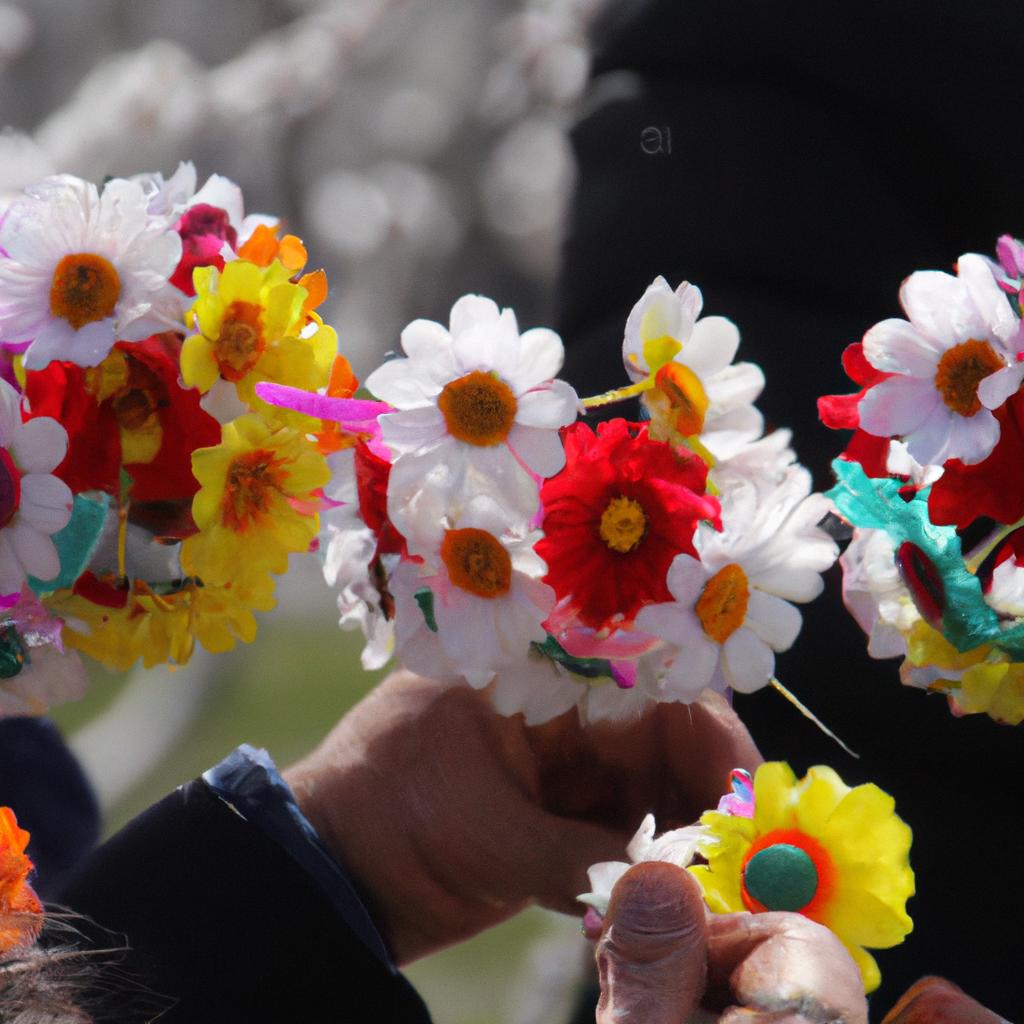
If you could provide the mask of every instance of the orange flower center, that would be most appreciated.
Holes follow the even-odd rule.
[[[935,376],[935,385],[948,408],[965,417],[973,417],[982,407],[977,394],[979,385],[982,380],[1003,367],[1004,362],[988,342],[971,339],[951,348],[944,353],[939,361]]]
[[[493,374],[480,371],[474,371],[447,384],[439,395],[438,404],[445,419],[449,434],[459,440],[481,447],[497,445],[505,441],[512,427],[517,409],[516,399],[510,387]]]
[[[504,595],[510,590],[512,570],[510,555],[498,539],[486,531],[473,527],[447,531],[441,545],[441,557],[447,568],[451,582],[462,589],[479,597],[491,599]]]
[[[837,870],[828,849],[816,838],[794,828],[773,830],[757,838],[746,851],[741,866],[741,896],[746,909],[754,913],[782,909],[794,910],[822,924],[836,886]]]
[[[675,419],[674,426],[680,434],[687,437],[700,434],[703,430],[705,417],[709,406],[709,400],[699,377],[685,365],[673,361],[665,364],[657,372],[655,379],[656,387],[667,399]]]
[[[229,305],[223,316],[219,335],[214,345],[214,353],[222,378],[234,382],[243,379],[257,363],[266,346],[261,323],[262,306],[239,300]]]
[[[242,533],[270,512],[274,497],[282,493],[288,475],[281,461],[271,450],[256,449],[236,457],[229,466],[221,506],[221,517],[224,526],[236,532]]]
[[[117,271],[109,261],[101,256],[89,253],[66,254],[58,263],[53,275],[50,293],[50,308],[53,316],[63,318],[77,331],[87,324],[104,319],[112,315],[121,291],[120,279]]]
[[[696,605],[696,613],[706,634],[720,644],[725,642],[743,623],[746,616],[750,594],[748,579],[740,566],[730,563],[708,580]]]
[[[645,511],[639,502],[632,498],[620,495],[610,501],[601,516],[599,531],[602,540],[611,550],[621,553],[627,553],[635,549],[641,542],[646,534],[648,521]]]

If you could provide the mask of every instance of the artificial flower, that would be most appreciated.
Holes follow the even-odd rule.
[[[0,807],[0,957],[34,943],[42,927],[43,907],[28,881],[33,868],[32,862],[25,853],[30,837],[28,832],[18,826],[16,816],[10,807]]]
[[[67,446],[67,435],[63,427],[51,418],[39,418],[23,424],[20,410],[20,395],[5,381],[0,380],[0,595],[18,594],[29,575],[42,580],[52,580],[60,570],[59,557],[51,536],[68,524],[73,497],[67,485],[51,473],[62,460]]]
[[[193,452],[193,471],[201,486],[193,501],[193,517],[199,533],[183,541],[182,564],[187,573],[209,584],[224,585],[237,576],[241,565],[249,571],[285,572],[289,553],[307,551],[318,533],[319,490],[330,480],[325,458],[305,436],[291,427],[272,428],[259,416],[252,413],[224,426],[222,444]]]
[[[748,480],[735,480],[722,495],[722,532],[699,528],[695,552],[678,554],[666,575],[670,601],[646,605],[636,617],[636,629],[662,639],[665,684],[673,699],[693,701],[704,687],[751,692],[769,683],[774,673],[774,653],[790,648],[801,628],[801,615],[792,602],[806,602],[817,596],[823,586],[820,574],[833,563],[838,552],[834,541],[816,526],[828,511],[828,502],[820,495],[810,495],[810,476],[804,468],[793,465],[780,482],[762,488]]]
[[[196,298],[188,317],[198,330],[185,339],[181,355],[181,371],[184,382],[205,394],[218,385],[236,396],[241,403],[280,423],[307,428],[309,422],[296,413],[269,406],[256,396],[256,384],[269,381],[311,391],[326,385],[337,347],[337,334],[309,309],[310,291],[289,279],[289,270],[276,260],[264,268],[242,259],[229,262],[221,272],[211,265],[195,270]],[[233,410],[223,422],[239,413]]]
[[[701,446],[720,459],[719,445],[733,443],[735,439],[753,440],[762,432],[762,416],[752,405],[764,387],[764,377],[759,367],[750,363],[732,364],[741,339],[735,325],[725,317],[711,316],[698,319],[704,302],[700,289],[684,280],[674,292],[664,278],[659,276],[646,290],[627,317],[623,346],[623,362],[633,382],[642,382],[644,403],[652,416],[651,436],[660,440],[682,441],[699,437]]]
[[[396,604],[396,643],[399,656],[411,670],[441,678],[462,677],[478,689],[490,682],[498,669],[519,662],[532,643],[543,643],[547,637],[543,624],[554,603],[554,592],[541,579],[546,568],[534,550],[535,534],[517,535],[509,530],[506,513],[487,496],[478,496],[456,514],[424,515],[414,536],[409,536],[409,545],[423,561],[403,561],[390,581]]]
[[[682,868],[688,868],[698,855],[700,845],[709,839],[708,829],[701,825],[693,825],[665,832],[655,837],[656,825],[654,814],[647,814],[626,849],[629,862],[603,862],[595,864],[588,868],[588,877],[592,890],[576,898],[595,909],[602,915],[606,914],[612,890],[621,877],[636,863],[658,861],[670,863]]]
[[[554,378],[561,368],[564,354],[560,337],[546,328],[535,328],[520,334],[514,313],[481,296],[470,295],[461,297],[452,307],[448,329],[433,321],[415,320],[403,330],[401,338],[405,357],[386,362],[366,379],[367,389],[396,410],[380,417],[382,434],[395,459],[389,491],[390,516],[401,528],[415,517],[416,497],[426,488],[441,488],[452,503],[465,502],[476,493],[489,493],[521,521],[528,521],[537,509],[537,487],[531,473],[547,478],[560,470],[565,460],[558,431],[577,417],[577,396],[570,386]]]
[[[149,216],[145,192],[138,183],[120,179],[109,180],[101,192],[90,183],[67,175],[49,178],[26,190],[26,196],[9,205],[0,228],[0,342],[27,347],[24,366],[38,370],[54,359],[95,367],[106,355],[115,341],[138,341],[160,331],[176,327],[180,314],[179,294],[167,281],[181,255],[181,239],[160,219]]]
[[[187,664],[197,641],[213,654],[231,650],[237,641],[252,642],[258,629],[252,611],[270,611],[274,606],[272,576],[237,566],[233,578],[222,585],[205,585],[190,579],[173,589],[161,594],[139,579],[128,585],[86,574],[72,591],[59,591],[47,598],[49,605],[65,619],[64,639],[68,646],[92,657],[115,671],[127,671],[140,657],[146,669],[162,663]]]
[[[544,483],[541,492],[544,537],[536,549],[548,565],[547,581],[583,626],[600,630],[628,625],[644,604],[670,600],[665,577],[674,558],[681,553],[695,554],[693,537],[698,519],[718,520],[719,502],[705,494],[706,464],[691,453],[650,438],[644,426],[617,420],[599,424],[596,434],[585,424],[575,424],[565,431],[566,467]]]
[[[873,783],[848,788],[831,768],[816,765],[799,782],[788,765],[776,762],[760,765],[754,779],[754,816],[749,818],[708,811],[700,819],[708,834],[699,847],[708,864],[689,868],[701,885],[709,907],[716,912],[784,910],[799,913],[831,929],[844,944],[860,969],[866,993],[875,990],[881,979],[876,962],[864,947],[887,948],[900,944],[913,927],[904,906],[914,891],[914,876],[908,860],[912,831],[894,812],[894,800]]]
[[[907,278],[900,291],[900,302],[909,319],[888,319],[870,328],[863,340],[863,355],[875,369],[892,375],[870,386],[858,404],[860,427],[878,437],[903,437],[912,456],[921,464],[941,464],[953,457],[971,465],[987,458],[999,439],[999,424],[993,413],[1020,387],[1024,366],[1016,361],[1022,324],[996,283],[986,261],[975,253],[960,257],[957,277],[937,271],[919,271]]]
[[[180,336],[168,332],[131,344],[118,343],[96,368],[85,369],[68,362],[53,362],[41,370],[27,372],[25,390],[29,417],[50,416],[69,428],[68,453],[54,472],[76,492],[95,490],[118,496],[122,485],[122,468],[131,479],[132,502],[161,502],[192,499],[199,486],[191,470],[191,451],[216,444],[220,441],[220,425],[200,408],[198,391],[179,386]]]

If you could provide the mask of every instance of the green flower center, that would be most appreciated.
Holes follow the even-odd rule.
[[[780,843],[768,847],[755,854],[746,865],[744,873],[744,882],[747,892],[767,909],[777,911],[798,911],[807,905],[815,896],[818,886],[818,872],[812,859],[806,851],[790,844]]]

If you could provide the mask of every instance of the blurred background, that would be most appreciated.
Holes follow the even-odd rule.
[[[588,73],[587,27],[603,0],[216,0],[23,0],[0,2],[0,193],[60,170],[93,179],[157,169],[169,175],[181,160],[194,160],[201,180],[217,171],[242,185],[249,211],[275,214],[308,244],[311,267],[325,266],[332,288],[324,314],[361,379],[398,343],[400,328],[417,316],[445,321],[453,300],[476,291],[515,308],[523,328],[549,322],[563,221],[575,173],[566,130],[576,114]],[[110,830],[244,741],[266,747],[282,766],[304,754],[376,680],[359,667],[360,637],[338,630],[333,602],[313,556],[301,556],[278,585],[278,611],[264,616],[256,643],[213,659],[200,652],[186,668],[113,675],[97,669],[88,699],[55,712],[100,793]],[[529,1024],[562,1019],[588,954],[576,920],[533,910],[476,940],[414,965],[409,973],[440,1024]]]

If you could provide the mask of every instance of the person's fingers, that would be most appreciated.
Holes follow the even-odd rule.
[[[883,1024],[1007,1024],[1004,1019],[982,1006],[949,981],[936,977],[924,977],[908,989],[884,1019]]]
[[[708,948],[709,980],[713,989],[730,993],[724,1001],[732,1003],[721,1016],[722,1024],[783,1024],[834,1021],[843,1024],[867,1024],[867,1005],[860,973],[844,947],[829,930],[800,915],[785,913],[711,915],[708,922]]]
[[[666,862],[646,862],[633,866],[615,885],[596,952],[601,990],[596,1024],[684,1024],[698,1004],[704,991],[706,967],[705,913],[699,887],[686,871]]]

